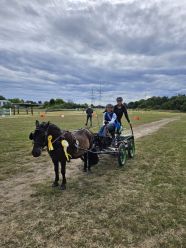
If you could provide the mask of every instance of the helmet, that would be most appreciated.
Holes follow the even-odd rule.
[[[113,105],[112,104],[108,104],[107,103],[106,108],[113,108]]]
[[[123,99],[122,97],[117,97],[116,99],[117,103],[119,101],[121,101],[122,103]]]

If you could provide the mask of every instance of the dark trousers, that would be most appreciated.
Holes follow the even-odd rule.
[[[118,117],[117,119],[120,124],[121,125],[122,125],[121,121],[121,117],[120,120]]]
[[[87,115],[86,125],[87,125],[89,120],[90,120],[90,124],[92,127],[92,115]]]

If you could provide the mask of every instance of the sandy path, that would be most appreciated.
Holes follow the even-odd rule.
[[[161,120],[141,125],[134,128],[134,133],[135,139],[137,139],[151,134],[157,131],[162,127],[171,122],[175,121],[179,119],[178,117],[173,117],[175,118],[165,118]]]
[[[24,200],[28,200],[34,192],[34,188],[31,186],[34,184],[40,183],[48,179],[52,181],[53,173],[52,163],[49,158],[46,163],[35,161],[37,160],[33,161],[30,167],[32,171],[30,172],[17,175],[16,176],[0,182],[0,203],[1,205],[0,220],[4,219],[3,214],[4,210],[10,207],[20,203]],[[178,120],[178,118],[166,118],[161,120],[139,126],[134,128],[134,134],[136,139],[140,138],[144,136],[149,135],[155,132],[170,122]],[[69,164],[67,164],[67,178],[69,177],[82,175],[82,161],[79,159],[73,161]],[[45,157],[49,155],[44,154]]]

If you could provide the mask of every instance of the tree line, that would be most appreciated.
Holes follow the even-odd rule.
[[[45,101],[43,105],[43,107],[49,110],[67,109],[72,109],[87,108],[88,106],[88,104],[86,103],[82,104],[74,103],[73,101],[69,101],[67,102],[62,99],[58,98],[56,99],[50,99],[49,101]]]
[[[129,109],[145,109],[164,110],[174,110],[186,112],[186,95],[179,95],[175,96],[169,97],[164,96],[162,97],[158,97],[154,96],[145,100],[146,99],[142,99],[138,101],[130,102],[127,105]]]
[[[133,101],[128,103],[127,106],[130,109],[141,109],[168,110],[173,110],[186,112],[186,95],[178,95],[176,96],[168,97],[164,96],[162,97],[158,97],[154,96],[145,100],[146,99],[142,99],[138,101]],[[50,110],[69,109],[88,108],[88,103],[80,104],[70,101],[67,102],[60,98],[54,99],[53,98],[48,101],[43,102],[41,101],[36,102],[41,105],[41,107]],[[35,104],[37,103],[33,101],[25,101],[22,99],[17,98],[9,99],[4,98],[6,97],[0,96],[0,100],[8,100],[12,103],[28,103]],[[92,106],[95,107],[100,107],[98,106]]]
[[[0,100],[7,100],[10,102],[4,107],[11,107],[11,105],[12,103],[17,104],[39,104],[41,108],[44,108],[50,110],[66,109],[70,109],[87,108],[88,106],[88,104],[87,103],[81,104],[75,103],[71,101],[69,101],[67,102],[62,99],[58,98],[57,99],[53,99],[53,98],[48,101],[43,102],[41,101],[36,102],[31,100],[26,100],[26,101],[22,99],[17,98],[7,99],[3,96],[0,96]]]
[[[31,100],[26,100],[26,101],[22,99],[18,98],[6,99],[4,96],[0,95],[0,100],[6,100],[10,102],[11,103],[17,104],[15,103],[19,104],[23,103],[38,104],[42,104],[42,102],[40,101],[36,102]]]

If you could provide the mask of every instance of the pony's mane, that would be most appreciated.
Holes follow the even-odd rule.
[[[56,125],[51,123],[50,126],[50,128],[57,130],[55,131],[61,131],[59,132],[63,131]]]
[[[61,132],[62,131],[57,125],[50,123],[49,126],[50,128],[56,131]],[[40,125],[40,127],[45,128],[46,128],[47,122],[42,122]]]

